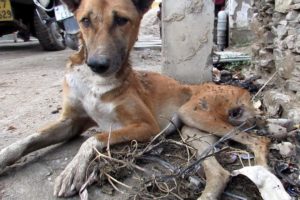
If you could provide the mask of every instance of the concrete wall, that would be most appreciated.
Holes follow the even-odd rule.
[[[252,17],[253,13],[252,12],[251,0],[229,0],[229,4],[228,2],[229,8],[229,24],[230,28],[248,28],[249,30],[250,21]]]
[[[162,18],[163,24],[163,55],[164,59],[163,68],[163,73],[185,83],[198,83],[212,80],[211,65],[211,59],[210,55],[212,50],[213,44],[214,8],[213,0],[163,0]]]
[[[248,43],[252,41],[254,37],[250,30],[250,25],[253,14],[251,2],[253,0],[228,0],[229,26],[230,29],[229,34],[229,44],[232,45],[242,45]]]

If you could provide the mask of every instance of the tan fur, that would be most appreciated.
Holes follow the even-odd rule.
[[[63,87],[63,110],[60,120],[48,126],[38,133],[18,143],[12,145],[0,151],[0,170],[13,163],[22,156],[30,152],[46,146],[64,141],[80,134],[89,127],[96,125],[100,126],[103,131],[84,143],[76,156],[58,178],[56,182],[54,194],[58,196],[70,196],[79,190],[84,181],[85,171],[90,160],[93,155],[93,148],[102,148],[106,146],[108,141],[108,134],[112,129],[110,144],[116,144],[133,140],[142,141],[148,141],[167,125],[167,119],[171,119],[174,114],[178,114],[185,125],[219,136],[223,136],[234,128],[230,122],[229,117],[230,110],[241,106],[244,111],[243,116],[253,116],[249,93],[245,90],[231,86],[221,86],[210,83],[199,85],[184,85],[168,77],[152,72],[137,72],[130,67],[129,54],[136,40],[140,23],[145,10],[141,10],[140,5],[135,6],[131,1],[140,2],[148,0],[82,0],[79,7],[72,6],[72,0],[64,0],[72,9],[79,23],[81,31],[81,43],[80,50],[69,59]],[[246,145],[254,152],[257,164],[266,165],[266,159],[268,140],[264,138],[242,132],[234,135],[231,139]],[[103,75],[92,72],[86,62],[90,56],[96,57],[104,55],[117,60],[122,64],[112,66],[108,74]],[[114,25],[116,15],[127,18],[128,22],[120,26]],[[82,20],[86,18],[90,20],[89,26],[84,25]]]

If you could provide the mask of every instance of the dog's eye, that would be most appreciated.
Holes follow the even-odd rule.
[[[123,17],[115,16],[114,20],[114,24],[119,25],[117,26],[122,26],[126,24],[128,21],[128,19]]]
[[[90,27],[91,23],[90,19],[88,18],[83,18],[81,21],[84,27],[86,28]]]
[[[234,108],[229,111],[229,116],[232,118],[237,118],[241,117],[243,113],[243,109],[240,107],[236,107],[238,108]]]

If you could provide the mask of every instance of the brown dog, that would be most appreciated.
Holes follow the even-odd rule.
[[[144,13],[150,8],[153,0],[63,0],[76,17],[81,29],[81,46],[80,51],[71,57],[68,65],[63,87],[63,111],[59,120],[47,126],[37,133],[15,143],[0,151],[0,170],[3,170],[23,156],[33,151],[47,146],[65,141],[82,133],[87,129],[96,125],[101,127],[103,131],[83,143],[77,154],[61,174],[56,181],[54,194],[60,197],[67,197],[75,194],[83,184],[87,167],[94,154],[94,148],[101,149],[107,145],[109,128],[112,128],[110,144],[116,144],[133,140],[142,141],[147,141],[166,126],[166,120],[162,120],[161,116],[171,119],[176,113],[185,125],[217,135],[222,136],[232,130],[234,123],[238,123],[239,119],[251,117],[252,110],[250,103],[250,97],[247,91],[230,86],[219,86],[212,84],[206,84],[194,86],[182,85],[174,80],[156,73],[137,72],[131,69],[129,58],[129,54],[136,40],[140,23]],[[266,165],[266,152],[267,140],[241,132],[234,135],[231,139],[246,145],[254,152],[257,164]]]

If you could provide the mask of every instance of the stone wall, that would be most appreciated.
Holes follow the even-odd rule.
[[[253,5],[254,16],[251,27],[256,36],[256,41],[252,46],[253,59],[256,72],[262,75],[265,80],[270,79],[274,74],[274,77],[271,83],[272,89],[266,92],[264,97],[264,101],[267,110],[271,116],[279,115],[293,119],[296,123],[300,123],[300,40],[300,0],[254,0]]]
[[[273,52],[274,47],[273,42],[275,37],[272,30],[273,23],[272,19],[274,11],[274,0],[254,0],[253,5],[253,13],[254,13],[251,26],[251,29],[255,36],[255,41],[252,45],[252,53],[253,61],[256,71],[263,76],[267,77],[275,71],[274,59]]]
[[[285,85],[286,89],[295,92],[300,92],[300,32],[300,0],[275,0],[275,12],[273,16],[274,28],[274,32],[277,32],[274,42],[275,49],[274,50],[275,65],[278,72],[281,78],[285,81]]]

